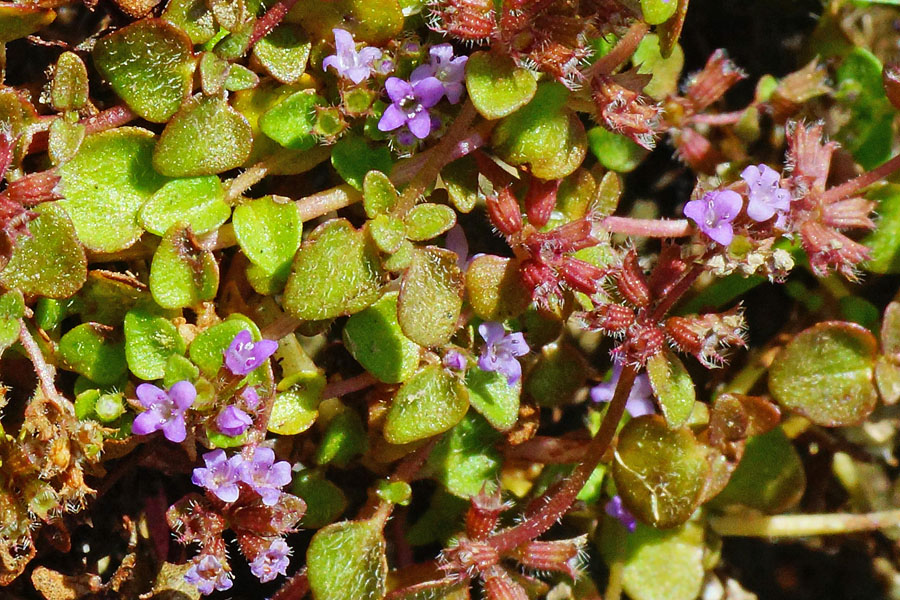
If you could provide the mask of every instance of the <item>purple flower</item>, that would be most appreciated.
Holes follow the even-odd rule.
[[[248,386],[241,391],[239,395],[240,399],[244,402],[245,406],[250,409],[254,409],[258,406],[260,399],[258,394],[255,388]]]
[[[275,455],[272,449],[265,447],[255,447],[252,459],[243,462],[240,469],[239,479],[249,486],[261,496],[263,503],[267,506],[272,506],[277,502],[281,494],[280,489],[291,481],[291,465],[285,461],[275,462]]]
[[[702,232],[718,243],[728,247],[734,237],[732,222],[740,212],[743,202],[739,194],[731,190],[709,191],[702,198],[689,201],[684,208],[684,214],[695,222]]]
[[[783,219],[783,213],[789,209],[791,200],[789,191],[780,187],[780,174],[764,164],[747,166],[741,173],[741,177],[747,184],[749,188],[747,214],[753,220],[759,222],[767,221],[777,214],[779,215],[779,221]]]
[[[279,575],[286,575],[286,570],[289,564],[289,557],[291,550],[284,540],[280,538],[275,538],[268,548],[258,554],[250,564],[252,574],[258,578],[263,583],[271,581]]]
[[[221,561],[215,556],[206,554],[195,557],[192,566],[185,574],[184,578],[186,582],[197,587],[199,592],[203,595],[209,595],[215,590],[223,591],[232,588],[232,581],[230,573],[225,570]]]
[[[237,334],[225,352],[225,365],[230,372],[236,375],[246,375],[257,368],[277,350],[278,344],[272,340],[264,340],[254,343],[249,331],[244,329]]]
[[[464,90],[465,67],[468,56],[453,57],[453,47],[446,43],[430,47],[430,62],[419,66],[411,73],[410,82],[414,84],[430,76],[436,78],[442,83],[444,94],[452,105],[459,102]]]
[[[140,403],[146,410],[138,415],[134,420],[132,427],[132,432],[138,435],[145,435],[158,430],[162,430],[165,438],[178,444],[186,439],[185,412],[193,403],[197,394],[196,390],[192,383],[186,380],[175,383],[168,392],[152,384],[144,383],[137,386],[136,394]]]
[[[324,59],[322,65],[323,69],[334,67],[339,76],[348,79],[357,85],[371,76],[373,62],[382,56],[381,50],[366,46],[357,51],[353,35],[343,29],[335,28],[333,32],[335,39],[336,54],[328,56]]]
[[[385,111],[378,124],[378,129],[383,132],[392,131],[406,125],[416,138],[423,139],[430,134],[433,128],[432,118],[428,110],[439,102],[444,92],[443,84],[436,77],[427,77],[412,84],[396,77],[389,77],[384,84],[392,103]]]
[[[238,454],[226,459],[225,451],[221,449],[205,453],[203,457],[206,468],[194,468],[192,476],[192,481],[195,485],[203,487],[211,492],[224,502],[229,503],[237,500],[240,493],[238,483],[240,479],[241,468],[244,462],[243,458]]]
[[[449,369],[457,371],[465,370],[467,363],[466,357],[462,353],[452,348],[451,350],[447,351],[442,360],[443,366]]]
[[[610,516],[616,519],[631,532],[634,532],[637,526],[637,522],[635,518],[625,507],[620,496],[616,495],[609,500],[605,506],[605,512]]]
[[[636,377],[626,403],[626,411],[633,417],[656,413],[656,408],[653,399],[653,390],[647,373],[641,373]],[[609,382],[599,384],[590,390],[590,396],[594,402],[610,402],[614,394],[622,369],[621,363],[616,362],[613,366],[611,378]]]
[[[224,434],[232,437],[240,435],[252,424],[252,419],[246,412],[232,405],[225,408],[216,418],[216,424],[219,431]]]
[[[482,370],[498,372],[505,375],[509,385],[513,385],[521,378],[521,366],[516,357],[526,355],[530,350],[522,333],[518,332],[507,335],[502,324],[498,322],[485,322],[478,326],[479,333],[485,342],[478,360],[478,365]]]

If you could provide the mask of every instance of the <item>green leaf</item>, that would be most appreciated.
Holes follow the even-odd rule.
[[[413,207],[405,218],[408,238],[413,241],[423,241],[432,239],[452,228],[456,223],[456,212],[448,206],[431,203],[422,203]]]
[[[126,315],[124,322],[125,344],[125,353],[129,369],[138,378],[149,381],[163,378],[169,358],[174,354],[183,355],[186,349],[186,343],[173,323],[165,318],[143,309],[131,309]]]
[[[750,438],[746,444],[743,455],[727,486],[713,501],[715,506],[726,506],[730,504],[739,504],[771,514],[784,512],[798,503],[806,488],[806,477],[801,459],[793,445],[779,426],[768,433]]]
[[[398,320],[405,335],[415,342],[423,346],[439,346],[445,344],[457,329],[457,323],[461,311],[463,291],[462,275],[458,267],[456,254],[448,250],[429,246],[414,253],[412,264],[403,275],[398,302]]]
[[[461,420],[466,413],[469,403],[467,390],[461,382],[437,365],[431,365],[423,368],[409,379],[397,392],[387,416],[384,429],[385,439],[393,444],[404,444],[427,438],[449,430]]]
[[[135,278],[125,274],[114,272],[98,270],[93,270],[88,273],[87,280],[78,298],[79,302],[75,308],[83,320],[89,320],[112,326],[118,326],[124,320],[126,313],[138,304],[148,304],[152,302],[146,286],[140,281]]]
[[[27,295],[55,298],[66,298],[76,293],[84,284],[87,274],[87,263],[85,253],[75,234],[75,229],[65,210],[57,202],[40,204],[32,210],[39,215],[29,225],[30,236],[23,236],[18,239],[11,258],[0,274],[0,282],[6,289],[16,289]]]
[[[328,424],[316,454],[316,462],[320,465],[332,463],[345,468],[355,456],[365,453],[368,449],[368,437],[362,421],[357,413],[346,408],[334,416]]]
[[[261,340],[259,331],[255,324],[245,316],[238,314],[233,314],[227,320],[201,332],[193,341],[190,346],[188,352],[191,361],[199,367],[204,376],[211,378],[217,374],[224,364],[224,354],[236,335],[242,330],[250,331],[253,342]]]
[[[387,571],[386,544],[382,531],[383,523],[376,520],[346,521],[326,526],[313,536],[306,555],[310,589],[315,600],[380,600],[384,596]]]
[[[397,252],[406,244],[410,244],[407,240],[407,229],[403,222],[399,219],[385,214],[379,214],[368,222],[367,226],[367,230],[372,239],[381,251],[387,254],[392,254]]]
[[[386,174],[377,170],[366,172],[363,182],[363,205],[367,215],[371,220],[380,215],[389,213],[397,202],[399,198],[397,191]]]
[[[297,474],[293,481],[291,493],[298,497],[303,498],[307,505],[307,509],[298,525],[306,529],[319,529],[331,523],[343,513],[347,506],[347,500],[340,488],[325,478],[318,471],[304,470]]]
[[[386,174],[391,172],[392,162],[390,152],[384,145],[378,145],[373,148],[362,137],[355,135],[346,135],[333,146],[331,157],[332,164],[342,178],[357,190],[362,190],[363,181],[368,172],[374,170],[380,171]]]
[[[182,380],[195,381],[199,376],[199,369],[187,358],[179,354],[169,354],[164,370],[163,381],[163,385],[167,388]]]
[[[524,312],[530,302],[530,294],[521,281],[519,273],[519,260],[491,255],[483,255],[472,260],[465,272],[465,283],[468,300],[475,314],[480,318],[487,321],[504,321],[517,316]]]
[[[21,324],[21,320],[25,311],[25,305],[23,296],[20,291],[14,290],[6,293],[0,296],[0,356],[9,347],[18,340]]]
[[[343,337],[345,347],[356,360],[370,373],[382,382],[389,383],[400,383],[407,380],[414,374],[419,363],[420,347],[404,335],[397,320],[397,292],[392,292],[384,295],[378,302],[349,318],[344,326]]]
[[[887,99],[882,82],[882,64],[876,56],[864,48],[856,48],[846,56],[836,72],[836,80],[838,84],[837,98],[849,111],[850,119],[838,133],[838,138],[865,170],[871,170],[891,157],[892,131],[891,127],[896,111]]]
[[[114,338],[110,327],[90,322],[75,326],[60,339],[58,350],[63,366],[84,376],[100,386],[112,385],[120,381],[125,375],[127,370],[124,343]]]
[[[477,413],[469,412],[464,419],[437,443],[428,458],[424,472],[437,480],[452,494],[466,499],[480,492],[484,487],[488,492],[496,488],[495,483],[499,475],[503,458],[493,445],[501,438],[501,434],[491,427],[489,423]]]
[[[254,72],[240,64],[232,64],[224,84],[226,90],[231,91],[238,91],[253,88],[259,84],[259,76]]]
[[[624,173],[634,170],[650,152],[630,139],[620,134],[612,132],[602,127],[594,127],[587,132],[587,140],[593,154],[604,167],[613,171]]]
[[[466,375],[466,385],[468,389],[470,405],[477,411],[495,428],[501,431],[509,430],[517,422],[520,401],[521,387],[521,381],[517,381],[515,385],[509,385],[506,376],[497,372],[489,372],[476,368],[471,368]]]
[[[658,25],[663,23],[674,15],[678,7],[678,2],[675,0],[642,0],[640,2],[644,20],[648,25]]]
[[[48,145],[48,153],[53,164],[58,165],[72,159],[78,151],[85,137],[86,127],[82,124],[64,117],[52,119],[49,130]]]
[[[293,84],[299,82],[305,71],[312,44],[301,28],[290,24],[281,24],[253,45],[253,55],[272,77],[285,84]]]
[[[702,524],[692,521],[672,530],[659,530],[640,523],[632,534],[611,518],[605,517],[601,529],[599,545],[607,565],[622,561],[622,587],[632,600],[695,600],[700,594],[705,576],[705,556],[704,533]]]
[[[190,92],[194,64],[190,38],[176,27],[160,19],[143,19],[102,38],[94,47],[93,54],[94,64],[113,89],[135,113],[149,121],[160,123],[166,122],[178,109]]]
[[[403,13],[398,0],[380,0],[376,3],[369,0],[336,0],[332,2],[323,2],[319,0],[300,0],[288,14],[286,21],[299,23],[316,38],[333,41],[332,28],[339,27],[352,33],[357,42],[363,42],[373,45],[382,45],[397,37],[403,27],[404,20]]]
[[[143,205],[166,181],[152,166],[151,159],[154,143],[154,133],[135,127],[122,127],[86,136],[73,160],[60,166],[60,190],[64,198],[58,202],[70,215],[80,241],[90,249],[102,252],[113,252],[126,248],[135,242],[143,231],[137,220],[138,213]]]
[[[50,96],[51,104],[55,110],[60,111],[78,110],[84,106],[88,98],[88,74],[85,64],[77,54],[68,51],[62,53],[57,60],[50,88]]]
[[[185,177],[216,174],[242,165],[250,154],[253,138],[251,127],[247,119],[228,104],[224,96],[207,96],[195,95],[184,103],[172,119],[167,123],[153,152],[153,165],[161,173],[174,177]]]
[[[578,390],[585,385],[587,366],[585,360],[580,352],[568,344],[554,342],[543,347],[541,351],[541,357],[526,379],[525,390],[540,404],[544,406],[560,406],[573,400]]]
[[[816,424],[828,427],[858,424],[874,409],[877,401],[877,392],[873,382],[873,375],[877,343],[870,331],[858,325],[844,322],[829,321],[820,323],[801,332],[780,352],[769,371],[769,388],[776,400],[784,407],[806,417]]]
[[[540,84],[533,99],[524,107],[502,120],[493,132],[492,139],[495,151],[500,158],[514,166],[529,164],[534,175],[543,179],[556,179],[564,177],[575,171],[581,164],[586,154],[587,142],[584,127],[576,114],[565,106],[569,93],[564,86],[554,81]]]
[[[208,176],[176,179],[168,182],[151,197],[142,208],[140,214],[140,222],[146,230],[162,237],[176,222],[182,222],[190,226],[194,233],[201,234],[216,229],[226,221],[231,214],[231,209],[225,202],[225,193],[218,176]]]
[[[687,521],[696,508],[710,469],[702,445],[698,443],[689,429],[670,429],[663,418],[657,415],[649,415],[630,420],[620,432],[613,467],[613,475],[618,492],[629,511],[643,522],[662,529],[676,526]]]
[[[488,119],[498,119],[511,114],[532,100],[537,90],[537,82],[534,76],[529,70],[518,67],[509,55],[479,51],[471,54],[466,65],[466,88],[475,107],[482,116]]]
[[[684,54],[680,46],[676,43],[667,57],[662,56],[659,37],[652,33],[645,36],[632,57],[633,64],[639,65],[638,73],[645,74],[652,74],[652,79],[644,88],[644,93],[658,101],[664,100],[668,95],[676,93],[684,62]]]
[[[324,374],[318,371],[300,371],[282,379],[279,383],[268,426],[268,431],[280,435],[294,435],[305,431],[314,424],[318,416],[318,408],[326,382]]]
[[[284,306],[296,318],[307,320],[320,320],[358,312],[379,298],[382,275],[376,249],[361,231],[356,230],[344,219],[334,219],[319,226],[310,234],[296,255],[284,295]]]
[[[310,90],[303,90],[290,96],[264,113],[259,120],[259,126],[263,133],[286,148],[297,150],[306,150],[316,145],[316,137],[312,131],[316,121],[316,107],[325,105],[325,99]]]
[[[218,289],[219,277],[218,264],[212,252],[200,247],[189,228],[181,223],[172,226],[158,247],[152,260],[149,281],[149,286],[154,299],[161,307],[173,309],[196,306],[201,301],[214,299]]]
[[[186,33],[193,44],[203,44],[215,36],[217,29],[213,15],[207,6],[205,0],[169,0],[163,13],[162,17]]]
[[[296,204],[290,200],[269,196],[265,196],[240,205],[234,211],[233,222],[235,235],[242,249],[250,261],[268,273],[287,272],[301,242],[302,224]]]
[[[871,248],[871,259],[863,264],[867,271],[882,274],[891,274],[900,273],[900,184],[888,184],[867,194],[868,199],[878,202],[876,210],[879,216],[876,229],[863,240],[863,244]]]
[[[9,3],[2,3],[0,7],[0,45],[29,35],[52,23],[55,19],[56,13],[48,8],[41,8],[36,6],[20,5]]]
[[[666,350],[651,357],[647,364],[647,371],[653,391],[657,398],[664,417],[670,428],[677,429],[686,423],[694,407],[696,396],[693,382],[680,359],[670,351]]]
[[[478,170],[476,162],[472,155],[467,155],[448,164],[441,172],[441,179],[447,191],[450,200],[458,212],[469,213],[474,207],[478,200]]]

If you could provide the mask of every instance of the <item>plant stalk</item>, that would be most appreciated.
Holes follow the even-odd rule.
[[[860,514],[845,513],[784,515],[771,516],[749,515],[743,513],[709,518],[710,525],[719,535],[745,537],[798,537],[845,534],[852,532],[876,530],[900,525],[900,509]]]

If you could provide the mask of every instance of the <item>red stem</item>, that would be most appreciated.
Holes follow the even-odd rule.
[[[896,155],[878,167],[851,180],[830,189],[820,196],[820,200],[823,205],[831,204],[849,196],[878,181],[900,168],[900,155]]]
[[[679,237],[690,235],[692,228],[688,220],[682,219],[669,220],[647,219],[640,219],[625,217],[611,216],[605,218],[601,223],[602,227],[611,233],[657,238]]]
[[[649,25],[643,21],[636,21],[609,52],[597,60],[590,68],[588,72],[588,80],[599,75],[610,75],[620,66],[631,58],[641,41],[649,31]]]
[[[495,534],[487,540],[498,553],[507,552],[522,544],[538,537],[555,524],[568,510],[579,492],[610,446],[625,410],[625,406],[637,373],[636,367],[630,365],[624,365],[611,402],[598,432],[591,441],[585,451],[586,460],[578,464],[569,479],[551,493],[546,494],[539,510],[518,525]]]
[[[250,48],[258,41],[274,29],[283,19],[292,8],[296,4],[297,0],[281,0],[275,4],[261,17],[256,22],[248,44]]]
[[[716,126],[720,126],[733,124],[737,122],[742,118],[746,111],[746,109],[732,112],[717,114],[696,114],[690,117],[689,121],[694,124],[704,124]]]
[[[85,126],[85,135],[87,135],[124,125],[139,117],[134,113],[125,105],[118,105],[105,110],[95,115],[80,120],[79,123]],[[48,148],[49,135],[47,131],[42,131],[35,135],[28,149],[28,153],[35,153],[44,151]]]
[[[371,374],[365,372],[361,374],[341,381],[326,384],[322,396],[323,399],[336,398],[361,390],[373,385],[378,382]]]

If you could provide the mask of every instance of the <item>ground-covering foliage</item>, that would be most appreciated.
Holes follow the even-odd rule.
[[[898,139],[900,11],[893,0],[721,3],[659,0],[21,0],[0,3],[0,593],[3,598],[252,598],[333,600],[602,599],[900,598],[900,486],[895,452],[900,424],[900,197]]]

